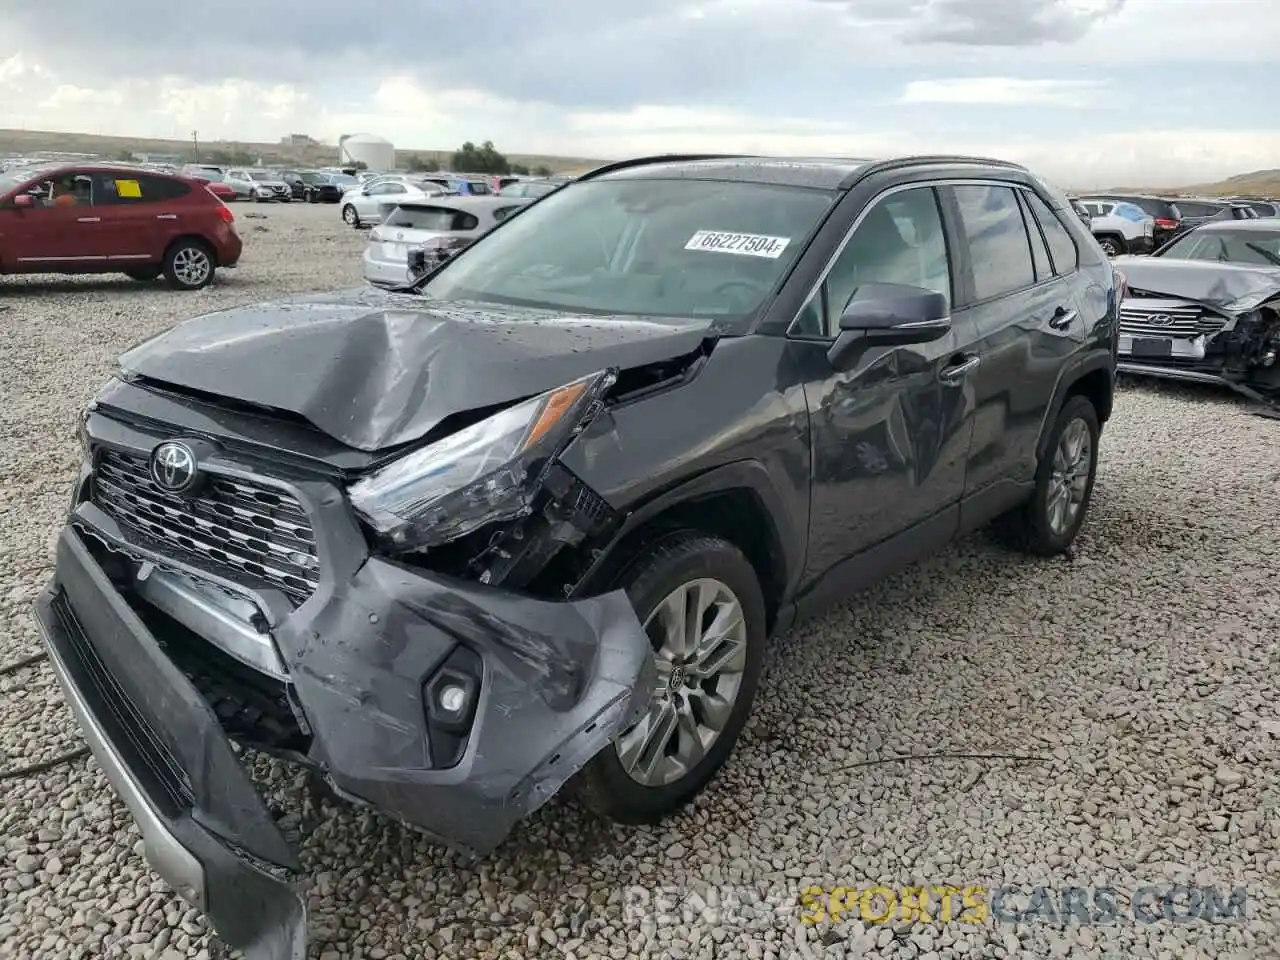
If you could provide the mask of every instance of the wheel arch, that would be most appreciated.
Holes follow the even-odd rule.
[[[574,591],[577,595],[605,589],[626,567],[638,550],[668,535],[685,530],[718,536],[740,548],[755,570],[765,599],[768,632],[773,630],[792,581],[803,560],[799,532],[791,529],[781,498],[765,466],[757,461],[741,461],[707,471],[653,496],[634,508],[605,548],[596,557]]]
[[[185,242],[194,242],[200,244],[209,255],[215,267],[221,267],[216,246],[208,241],[203,235],[196,233],[185,233],[176,237],[167,244],[162,255],[160,263],[165,263],[176,247]]]
[[[1046,412],[1037,443],[1037,457],[1043,457],[1053,427],[1063,406],[1072,396],[1084,396],[1094,407],[1101,427],[1111,418],[1114,406],[1115,373],[1114,359],[1108,350],[1096,349],[1087,354],[1060,379],[1052,401]]]

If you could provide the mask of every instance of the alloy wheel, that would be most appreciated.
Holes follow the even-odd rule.
[[[645,714],[614,741],[620,764],[631,779],[649,788],[668,785],[691,773],[725,729],[737,699],[747,661],[747,631],[742,603],[727,585],[716,579],[697,579],[675,589],[654,608],[644,625],[655,651],[658,679]]]
[[[1084,501],[1092,470],[1092,440],[1089,428],[1083,420],[1078,418],[1070,421],[1062,431],[1055,452],[1048,487],[1046,506],[1048,524],[1055,537],[1064,534],[1076,520]]]
[[[205,251],[195,247],[184,247],[176,252],[173,258],[173,272],[176,277],[184,286],[195,287],[200,285],[206,281],[212,269],[212,263],[209,256]]]

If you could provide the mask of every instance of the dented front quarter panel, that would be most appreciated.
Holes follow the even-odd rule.
[[[519,820],[536,810],[621,730],[647,701],[655,681],[650,645],[629,601],[623,591],[574,602],[544,602],[460,581],[447,580],[383,559],[371,558],[301,624],[284,624],[276,638],[292,672],[297,698],[315,737],[314,755],[339,793],[407,822],[453,847],[480,854],[495,848]],[[423,686],[459,642],[478,653],[483,666],[475,717],[464,755],[454,767],[432,769],[426,737]]]

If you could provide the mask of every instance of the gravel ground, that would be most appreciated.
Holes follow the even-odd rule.
[[[286,825],[303,840],[315,957],[336,958],[527,957],[963,957],[1272,957],[1280,955],[1280,817],[1277,813],[1280,561],[1272,526],[1280,512],[1280,424],[1250,416],[1234,398],[1211,390],[1126,386],[1106,435],[1092,514],[1072,559],[1028,562],[977,536],[883,584],[836,613],[774,643],[754,717],[728,769],[690,812],[657,828],[613,828],[559,799],[522,827],[496,856],[469,864],[379,818],[304,792],[295,771],[261,762],[261,774],[292,810]],[[0,327],[4,332],[0,537],[0,664],[38,649],[30,604],[50,573],[49,548],[76,460],[74,418],[124,348],[188,315],[264,298],[358,282],[361,235],[340,225],[335,207],[237,207],[247,245],[242,265],[203,293],[183,294],[116,278],[0,278]],[[137,833],[92,760],[81,758],[35,775],[1,781],[0,956],[49,960],[76,957],[204,958],[221,953],[200,918],[169,893],[141,861]],[[855,908],[837,922],[800,923],[798,897],[806,885],[865,887],[874,884],[1021,886],[1004,910],[1026,908],[1033,886],[1048,887],[1059,910],[1064,887],[1115,888],[1121,916],[1108,925],[994,922],[862,923]],[[0,768],[54,757],[81,744],[45,663],[0,678]],[[1188,884],[1245,889],[1243,922],[1136,922],[1127,901],[1136,890]],[[1002,754],[1023,760],[944,758],[866,764],[905,753]]]

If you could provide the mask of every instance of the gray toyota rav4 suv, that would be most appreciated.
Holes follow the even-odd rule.
[[[1115,380],[1118,308],[1125,284],[1062,196],[1019,165],[941,155],[884,161],[671,155],[611,164],[557,189],[470,246],[392,291],[367,288],[232,309],[190,320],[132,349],[84,414],[82,465],[57,545],[56,573],[36,608],[52,662],[94,754],[137,820],[153,868],[251,958],[302,958],[306,912],[289,878],[298,858],[240,762],[243,747],[309,766],[340,797],[378,809],[457,847],[483,853],[567,783],[596,811],[625,822],[655,821],[689,802],[726,761],[750,711],[768,639],[894,570],[989,522],[1011,545],[1041,556],[1066,550],[1085,520]]]

